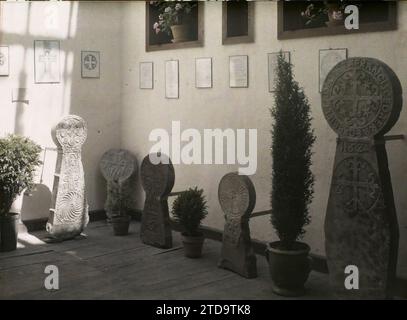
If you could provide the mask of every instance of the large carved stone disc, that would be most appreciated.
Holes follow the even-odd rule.
[[[122,149],[111,149],[103,154],[101,161],[100,166],[102,174],[107,181],[124,181],[131,177],[137,168],[135,159],[133,155],[129,151]]]
[[[55,142],[61,146],[65,152],[71,151],[69,150],[76,151],[81,148],[87,137],[87,128],[86,123],[81,117],[74,115],[68,115],[61,120],[54,129],[55,134],[53,134],[53,138],[55,136],[56,141]]]
[[[157,164],[153,164],[150,159],[150,155],[147,155],[143,160],[141,166],[141,177],[142,185],[146,193],[152,195],[160,196],[164,197],[170,193],[174,185],[175,179],[175,173],[174,168],[168,156],[162,155],[161,158],[166,160],[161,163]]]
[[[223,211],[232,218],[235,217],[242,217],[250,214],[255,206],[256,198],[255,189],[250,179],[247,176],[241,175],[235,172],[224,175],[219,184],[218,193],[219,202]]]
[[[373,137],[377,135],[386,133],[395,123],[398,119],[402,104],[402,92],[400,83],[397,77],[394,73],[387,65],[380,61],[372,58],[350,58],[337,64],[329,73],[324,83],[322,93],[322,106],[325,117],[332,128],[339,136],[352,138]]]

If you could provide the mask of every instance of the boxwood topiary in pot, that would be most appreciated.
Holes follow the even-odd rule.
[[[0,215],[1,251],[11,251],[16,249],[18,231],[17,227],[18,219],[18,214],[9,212],[12,204],[18,195],[20,195],[25,189],[29,190],[33,185],[33,179],[36,168],[40,164],[39,155],[42,148],[28,138],[15,135],[11,135],[0,139]]]
[[[198,190],[197,187],[191,188],[179,195],[173,203],[172,214],[176,222],[180,224],[183,230],[182,235],[185,252],[185,256],[191,258],[196,258],[201,257],[204,239],[203,235],[199,230],[200,223],[207,216],[207,205],[202,189]]]
[[[292,65],[284,59],[281,53],[278,58],[276,90],[275,95],[275,105],[271,110],[271,114],[274,121],[272,128],[272,181],[271,204],[271,222],[280,240],[269,244],[265,254],[269,262],[273,291],[278,294],[286,296],[295,296],[304,294],[304,284],[308,277],[310,270],[308,254],[310,250],[308,245],[298,241],[305,232],[304,228],[310,221],[308,206],[312,200],[314,178],[310,168],[311,164],[312,148],[315,138],[311,124],[310,107],[302,89],[294,79],[292,71]]]

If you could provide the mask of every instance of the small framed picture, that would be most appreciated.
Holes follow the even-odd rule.
[[[81,54],[81,72],[82,78],[100,78],[100,52],[98,51],[82,51]]]
[[[196,58],[195,63],[195,82],[196,88],[212,88],[212,58],[208,57],[210,58]]]
[[[0,46],[0,76],[9,76],[9,47],[7,46]]]
[[[154,80],[153,71],[154,71],[153,62],[140,62],[139,67],[139,88],[142,89],[153,89],[154,85],[153,84]]]
[[[35,83],[59,83],[61,75],[60,72],[60,41],[56,40],[34,40],[34,59]]]
[[[326,77],[333,67],[339,62],[347,59],[348,53],[346,48],[341,48],[339,49],[320,49],[319,52],[319,92],[322,92],[322,88],[325,81]]]

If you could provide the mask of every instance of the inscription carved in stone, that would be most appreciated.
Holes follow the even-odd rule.
[[[395,278],[398,246],[398,227],[383,135],[394,125],[398,118],[402,104],[402,92],[400,83],[394,72],[383,62],[370,58],[351,58],[337,64],[327,76],[322,92],[322,106],[325,117],[332,128],[338,135],[334,168],[325,223],[326,251],[331,285],[338,297],[350,299],[381,299],[389,297],[390,288]],[[344,271],[347,265],[356,265],[359,270],[359,290],[345,290],[344,283],[346,275]]]
[[[249,221],[251,213],[255,205],[256,196],[254,187],[249,177],[241,175],[237,173],[229,173],[224,176],[219,183],[218,194],[220,205],[225,214],[225,223],[221,256],[219,267],[231,270],[245,277],[250,278],[257,277],[257,273],[256,258],[252,248],[250,234]]]
[[[122,216],[126,214],[124,211],[128,208],[126,201],[130,198],[130,192],[129,179],[135,172],[137,168],[135,157],[127,150],[119,149],[112,149],[103,154],[100,164],[101,172],[107,182],[107,197],[105,205],[105,209],[108,219],[110,219],[114,216]]]
[[[70,115],[62,119],[53,130],[52,135],[58,149],[58,155],[55,174],[53,191],[52,206],[50,212],[50,216],[46,228],[51,237],[61,240],[72,238],[81,234],[88,222],[88,207],[85,194],[85,187],[84,174],[81,156],[81,149],[87,137],[87,129],[85,121],[78,116]]]
[[[169,215],[167,198],[173,187],[175,179],[175,173],[174,168],[169,158],[166,158],[168,163],[153,164],[150,159],[150,154],[143,159],[141,166],[141,175],[142,185],[145,191],[146,195],[142,217],[141,230],[141,239],[144,243],[161,248],[168,248],[172,247],[172,239],[171,228],[169,222]],[[160,159],[164,159],[164,154]]]

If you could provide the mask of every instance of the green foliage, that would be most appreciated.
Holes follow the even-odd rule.
[[[271,110],[271,114],[274,121],[272,128],[272,181],[271,204],[271,222],[279,237],[284,248],[291,249],[296,240],[301,238],[304,233],[304,228],[310,221],[308,206],[312,202],[314,177],[310,169],[312,152],[312,146],[315,140],[314,132],[311,126],[310,106],[302,89],[294,79],[292,71],[292,65],[284,60],[282,53],[280,53],[276,70],[277,78],[275,91],[275,105]]]
[[[159,14],[158,21],[154,23],[153,28],[156,33],[165,32],[171,36],[171,26],[176,25],[182,24],[185,19],[191,14],[193,8],[197,6],[197,1],[150,1],[150,4],[158,8]]]
[[[173,203],[172,212],[176,222],[177,222],[184,228],[185,234],[191,236],[198,235],[198,229],[202,220],[206,217],[207,213],[207,206],[204,194],[202,189],[198,190],[196,186],[194,189],[191,188],[184,192],[179,195]]]
[[[15,135],[10,135],[5,138],[0,139],[0,215],[8,214],[11,206],[16,197],[25,189],[30,189],[33,184],[33,179],[36,167],[42,163],[38,158],[42,148],[28,138]]]

